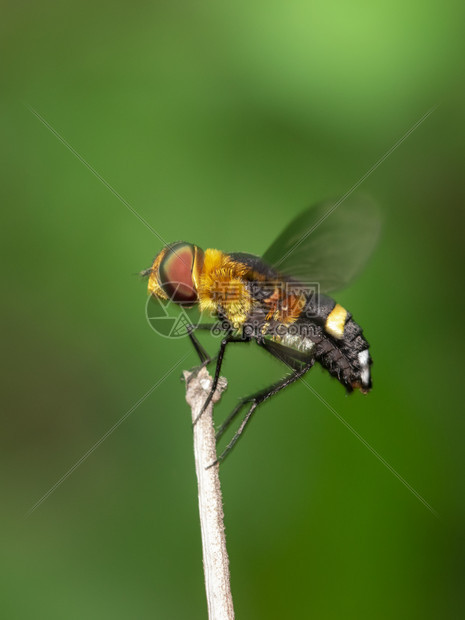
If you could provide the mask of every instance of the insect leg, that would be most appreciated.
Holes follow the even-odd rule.
[[[213,395],[217,387],[218,381],[220,374],[224,356],[225,350],[228,344],[233,343],[244,343],[250,341],[241,337],[234,337],[229,335],[224,338],[221,343],[219,351],[217,357],[217,362],[214,376],[211,388],[209,393],[204,403],[200,412],[195,420],[194,419],[193,425],[195,425],[198,420],[210,403],[213,397]]]
[[[310,370],[314,363],[312,358],[308,363],[304,364],[300,369],[296,370],[289,376],[275,383],[268,388],[257,393],[242,400],[218,431],[217,438],[221,435],[246,402],[253,402],[243,419],[238,429],[232,439],[217,460],[212,465],[223,461],[230,452],[242,434],[246,426],[259,405],[269,398],[288,386],[297,380]]]
[[[263,340],[256,343],[295,371],[301,370],[303,364],[310,362],[309,356],[285,346],[270,340]],[[216,432],[216,439],[218,440],[229,426],[246,403],[252,402],[263,394],[267,392],[275,386],[281,383],[281,380],[264,390],[261,390],[249,396],[242,398],[238,404]]]
[[[210,330],[218,324],[213,323],[211,324],[197,324],[199,325],[190,324],[186,326],[187,331],[190,339],[199,357],[202,364],[204,365],[209,363],[212,359],[206,350],[201,344],[193,332],[198,329],[206,330]]]
[[[253,399],[260,393],[257,393],[247,397],[241,398],[239,402],[233,410],[225,420],[219,428],[216,433],[216,440],[218,441],[236,417],[241,409],[249,402],[253,402]]]

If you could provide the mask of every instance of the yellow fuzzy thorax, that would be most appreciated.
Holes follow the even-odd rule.
[[[239,262],[234,261],[221,251],[214,249],[206,249],[198,287],[198,294],[201,311],[208,311],[215,314],[220,306],[235,329],[239,329],[246,319],[252,307],[252,301],[246,288],[244,278],[248,270],[247,266]]]

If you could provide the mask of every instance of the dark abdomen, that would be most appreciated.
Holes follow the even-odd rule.
[[[361,328],[344,308],[327,296],[321,295],[309,301],[295,325],[300,329],[308,328],[308,336],[314,344],[313,353],[316,360],[345,386],[349,392],[358,387],[363,392],[368,392],[372,386],[370,368],[372,361],[369,351],[369,345],[364,336]]]

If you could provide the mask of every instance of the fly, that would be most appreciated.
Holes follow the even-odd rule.
[[[143,275],[148,276],[148,293],[154,297],[186,307],[199,306],[200,311],[210,313],[217,321],[212,324],[188,325],[188,334],[203,366],[216,359],[216,366],[212,386],[201,413],[209,404],[217,385],[226,349],[229,344],[253,341],[287,366],[292,373],[268,387],[241,399],[217,431],[218,440],[240,412],[247,408],[239,428],[218,460],[222,461],[234,446],[260,404],[299,379],[318,363],[342,384],[349,393],[356,389],[366,394],[372,389],[371,368],[372,360],[367,342],[360,327],[348,311],[327,294],[348,284],[359,273],[375,246],[379,233],[378,211],[369,199],[359,196],[348,199],[335,210],[333,202],[323,202],[312,206],[295,218],[261,257],[249,253],[225,252],[212,248],[204,250],[193,244],[181,241],[170,244],[163,248]],[[206,329],[224,335],[216,357],[211,358],[194,333]]]

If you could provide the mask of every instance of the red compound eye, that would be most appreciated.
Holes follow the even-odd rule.
[[[164,291],[173,302],[187,305],[191,305],[197,302],[197,292],[194,283],[192,273],[195,256],[195,247],[191,244],[183,242],[179,242],[170,246],[162,260],[159,267],[159,277],[160,283]]]

